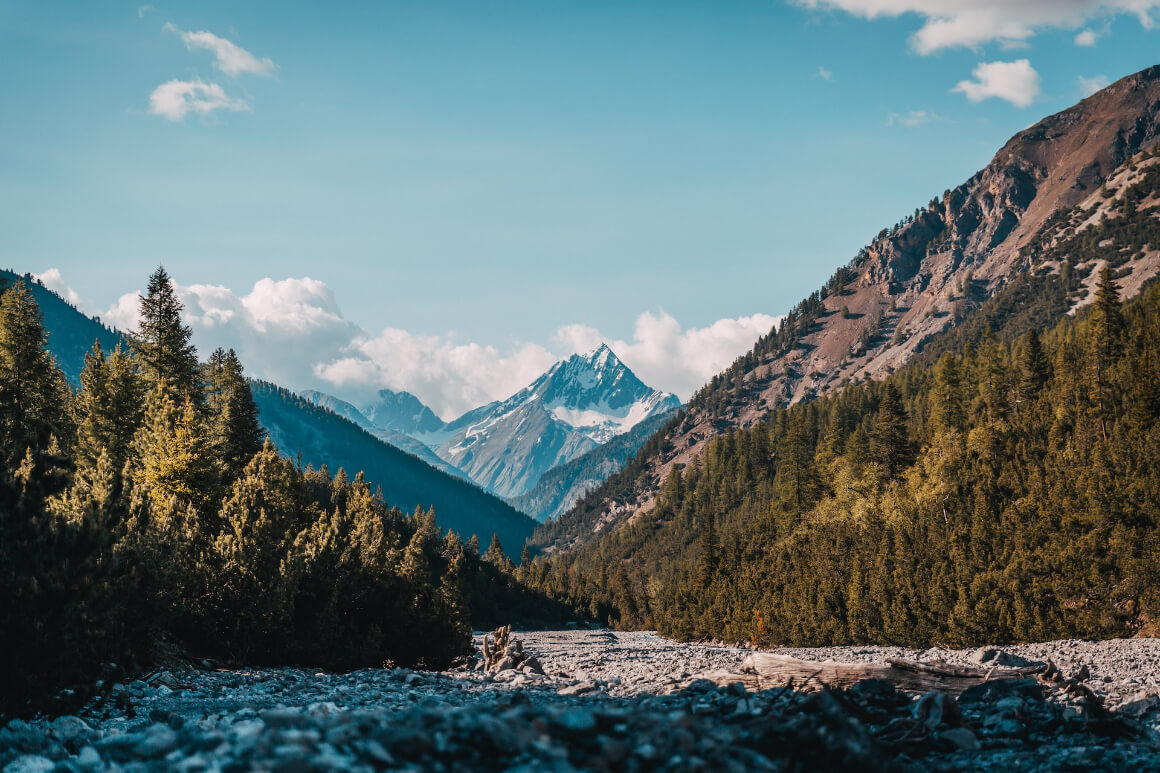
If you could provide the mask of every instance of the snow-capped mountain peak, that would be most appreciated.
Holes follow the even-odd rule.
[[[679,401],[674,395],[656,390],[642,383],[605,343],[586,353],[574,354],[556,364],[526,388],[506,400],[478,409],[447,426],[456,430],[437,450],[440,457],[464,470],[481,486],[505,496],[517,495],[530,488],[547,469],[563,463],[633,428],[646,419],[679,408]]]

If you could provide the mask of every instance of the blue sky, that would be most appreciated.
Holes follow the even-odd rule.
[[[979,169],[1012,133],[1080,99],[1088,89],[1156,63],[1158,34],[1144,15],[1160,2],[1079,0],[768,0],[764,2],[378,3],[336,7],[293,3],[0,3],[0,264],[49,276],[72,289],[83,307],[123,321],[115,305],[163,262],[186,291],[201,342],[236,344],[256,374],[355,396],[379,386],[412,389],[446,415],[505,393],[565,351],[605,337],[645,379],[683,395],[742,351],[768,322],[821,283],[877,232]],[[291,369],[282,356],[308,360]]]

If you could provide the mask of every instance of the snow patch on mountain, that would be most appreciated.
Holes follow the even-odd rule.
[[[670,411],[681,405],[677,397],[644,385],[619,359],[605,343],[584,354],[576,354],[558,363],[527,387],[506,400],[484,406],[447,425],[452,434],[436,450],[439,456],[468,474],[479,485],[502,496],[517,496],[532,488],[545,471],[573,459],[626,432],[648,418]]]

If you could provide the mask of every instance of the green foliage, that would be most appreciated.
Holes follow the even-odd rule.
[[[47,335],[43,327],[41,314],[26,285],[20,282],[0,294],[0,461],[13,468],[30,449],[34,455],[48,447],[53,437],[64,440],[72,433],[65,408],[69,393],[66,383],[47,350]]]
[[[1046,333],[948,333],[958,350],[941,343],[938,359],[917,361],[882,383],[856,384],[835,395],[773,412],[764,423],[714,438],[701,459],[661,485],[655,508],[579,549],[536,558],[525,573],[559,601],[624,627],[653,627],[674,637],[749,640],[766,645],[823,645],[873,642],[920,646],[1131,635],[1160,617],[1160,426],[1160,285],[1153,284],[1123,308],[1107,276],[1095,304]],[[1022,327],[1029,317],[1016,315],[1012,323]]]
[[[137,333],[131,338],[131,343],[143,373],[152,382],[163,382],[173,391],[178,402],[187,397],[199,405],[203,397],[199,367],[195,348],[191,342],[192,330],[180,319],[183,306],[177,297],[176,290],[164,267],[159,267],[149,278],[146,294],[140,300],[140,320]]]
[[[210,441],[228,476],[234,477],[262,447],[264,433],[259,422],[259,412],[248,381],[244,376],[243,368],[235,352],[231,348],[227,353],[219,348],[213,352],[202,370],[207,406],[210,418]]]
[[[71,708],[52,696],[66,686],[78,700],[95,679],[148,663],[153,641],[165,636],[196,652],[253,664],[309,663],[339,669],[391,664],[444,669],[469,652],[471,627],[521,619],[560,619],[566,608],[530,591],[497,542],[486,558],[437,526],[433,509],[407,516],[371,491],[361,473],[354,477],[296,465],[261,440],[256,404],[235,353],[218,351],[199,367],[170,280],[159,269],[142,304],[144,322],[130,354],[117,347],[107,357],[99,342],[86,357],[74,396],[45,348],[47,339],[36,303],[21,283],[0,296],[0,639],[0,659],[11,665],[0,678],[0,715]]]

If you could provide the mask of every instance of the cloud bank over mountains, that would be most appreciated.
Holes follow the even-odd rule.
[[[261,279],[244,295],[220,285],[176,285],[201,356],[219,347],[236,349],[251,376],[269,380],[297,390],[314,388],[358,402],[381,388],[411,391],[445,419],[453,418],[474,407],[511,396],[570,353],[586,351],[605,341],[647,385],[675,393],[683,400],[749,348],[780,319],[764,313],[718,320],[702,328],[684,328],[676,318],[662,311],[639,314],[630,341],[608,338],[597,328],[586,324],[562,325],[548,343],[518,342],[506,348],[461,339],[457,334],[425,335],[390,326],[372,332],[345,318],[333,292],[323,281],[307,278]],[[138,319],[138,293],[126,293],[100,316],[106,324],[133,331]],[[42,282],[90,314],[94,311],[66,282],[57,268],[38,275]]]
[[[948,48],[961,47],[975,48],[995,41],[1009,48],[1023,45],[1041,29],[1080,29],[1090,21],[1125,14],[1134,15],[1146,29],[1155,25],[1151,14],[1160,7],[1160,0],[794,0],[798,5],[815,10],[843,11],[867,19],[914,14],[922,20],[922,26],[911,36],[910,45],[920,55],[929,55]],[[1077,45],[1093,45],[1098,34],[1087,29],[1077,36]]]

